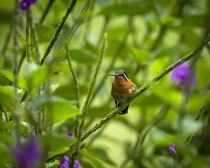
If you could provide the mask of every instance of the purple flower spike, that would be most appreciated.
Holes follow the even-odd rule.
[[[73,137],[73,133],[69,131],[67,134],[68,137],[71,138]]]
[[[195,86],[196,84],[196,79],[195,81],[196,76],[195,71],[191,69],[190,68],[190,64],[186,62],[184,63],[183,64],[179,66],[174,69],[171,75],[171,78],[172,82],[178,83],[177,82],[182,86],[190,85],[191,86]]]
[[[64,156],[61,162],[58,167],[59,168],[69,168],[69,161],[70,161],[68,156]]]
[[[31,4],[35,4],[38,0],[29,0],[27,1],[31,3]]]
[[[30,138],[26,145],[24,146],[20,144],[18,144],[14,147],[11,150],[12,155],[18,166],[18,167],[23,168],[29,168],[33,167],[36,163],[40,162],[41,158],[41,147],[39,142],[37,138]]]
[[[21,0],[20,3],[20,9],[23,11],[29,10],[30,8],[31,3],[27,0]]]
[[[73,168],[81,168],[79,162],[80,161],[75,160]]]
[[[169,147],[168,146],[168,151],[169,153],[173,153],[173,151],[176,155],[176,152],[174,148],[175,148],[175,143],[171,143]]]

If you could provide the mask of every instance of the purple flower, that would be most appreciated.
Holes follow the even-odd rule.
[[[61,162],[58,167],[59,168],[69,168],[69,160],[68,156],[64,156]]]
[[[79,162],[80,161],[75,160],[73,168],[81,168]]]
[[[194,70],[192,70],[189,63],[186,62],[182,64],[174,69],[171,75],[171,79],[173,82],[177,82],[182,86],[184,86],[189,85],[194,86],[196,85],[196,81],[195,79],[196,75]]]
[[[67,134],[68,137],[71,138],[73,137],[73,133],[69,131]]]
[[[16,146],[11,149],[11,151],[12,155],[18,166],[18,167],[23,168],[30,168],[32,167],[41,160],[41,147],[38,139],[33,137],[29,139],[26,145],[17,144]]]
[[[20,3],[20,9],[24,11],[29,10],[31,5],[31,4],[35,4],[38,0],[21,0]]]
[[[30,8],[31,3],[27,0],[21,0],[20,3],[20,9],[24,11],[31,9]]]
[[[82,135],[86,133],[84,132],[86,131],[82,130]]]
[[[36,3],[38,0],[28,0],[28,2],[30,2],[32,4]]]
[[[70,164],[69,165],[70,161],[70,160],[68,156],[64,156],[61,162],[58,167],[59,168],[69,168]],[[81,168],[79,162],[80,161],[75,160],[73,167],[74,168]]]
[[[176,155],[176,152],[174,148],[175,148],[175,143],[171,143],[169,147],[168,146],[168,151],[169,153],[173,153],[173,151]]]

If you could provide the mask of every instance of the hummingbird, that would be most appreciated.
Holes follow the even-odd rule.
[[[107,74],[110,76],[115,76],[115,79],[113,83],[112,84],[111,94],[115,101],[116,107],[119,107],[123,105],[127,100],[131,98],[134,93],[136,92],[136,88],[135,84],[132,83],[130,79],[128,79],[127,73],[122,69],[118,69],[115,74]],[[129,104],[125,109],[120,112],[119,114],[123,115],[128,113]]]

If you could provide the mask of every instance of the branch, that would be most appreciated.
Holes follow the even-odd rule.
[[[88,136],[100,128],[105,124],[111,119],[114,117],[131,103],[134,99],[140,95],[150,87],[150,84],[154,83],[158,81],[162,78],[167,74],[173,70],[174,68],[195,56],[202,50],[205,45],[207,45],[210,40],[210,38],[209,36],[206,40],[202,41],[200,45],[193,51],[188,55],[179,60],[178,61],[167,68],[155,77],[148,83],[144,85],[139,89],[137,91],[130,100],[129,100],[123,104],[123,106],[116,109],[109,114],[107,116],[94,126],[82,136],[81,141],[85,140]]]
[[[58,38],[63,27],[69,15],[72,11],[74,7],[76,4],[77,0],[72,0],[70,5],[68,7],[65,14],[62,19],[58,26],[54,35],[50,42],[50,43],[47,48],[43,57],[41,60],[40,65],[44,65],[43,64],[49,54]]]

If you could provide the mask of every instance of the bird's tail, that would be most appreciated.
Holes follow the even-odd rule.
[[[125,109],[120,112],[119,115],[124,115],[128,113],[129,104]]]

